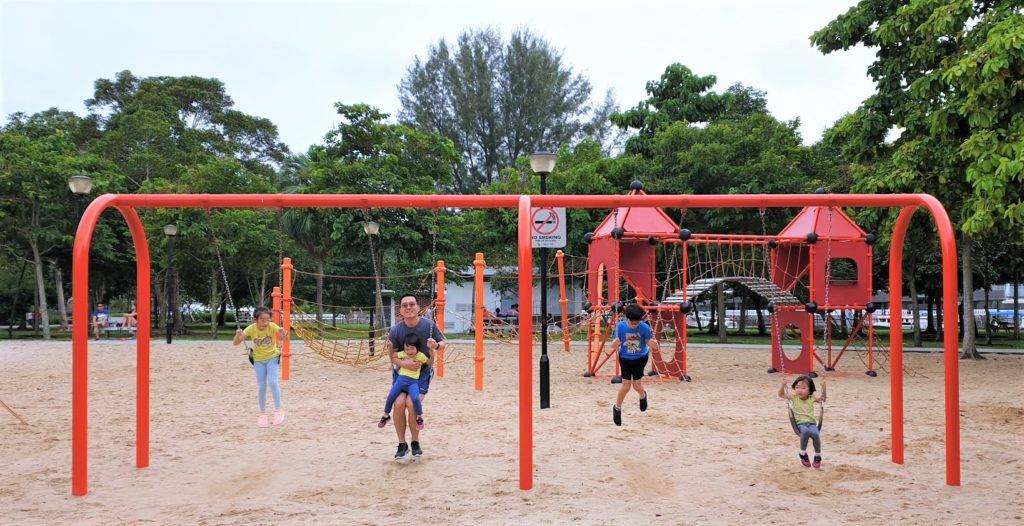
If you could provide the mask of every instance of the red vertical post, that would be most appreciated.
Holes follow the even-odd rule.
[[[484,383],[484,271],[486,263],[482,252],[475,253],[474,266],[475,270],[474,279],[474,293],[475,311],[474,322],[475,354],[474,358],[475,364],[475,379],[474,386],[476,391],[482,391]]]
[[[531,196],[524,195],[519,198],[518,212],[519,300],[520,307],[519,314],[519,451],[520,490],[530,490],[533,486],[533,453],[532,354],[533,285],[532,281],[533,269],[531,226]]]
[[[568,323],[568,305],[564,260],[564,253],[561,249],[556,252],[556,257],[559,279],[560,303],[562,319],[562,336],[565,352],[570,352],[571,328]]]
[[[291,334],[291,318],[292,296],[292,276],[293,266],[291,258],[289,257],[283,259],[282,266],[282,278],[283,282],[282,301],[282,323],[281,327],[285,330],[286,334],[283,344],[281,375],[281,380],[290,380]]]
[[[143,224],[133,207],[117,207],[127,221],[136,253],[136,294],[137,320],[141,322],[136,324],[136,357],[137,361],[136,376],[136,468],[144,468],[149,466],[150,419],[150,332],[151,328],[150,319],[151,264],[148,244]]]
[[[436,266],[436,284],[435,319],[439,329],[443,332],[445,328],[445,307],[446,303],[445,296],[445,275],[446,269],[443,260],[438,260]],[[445,352],[443,348],[438,348],[435,362],[435,366],[438,377],[444,377],[445,367]]]
[[[929,195],[919,195],[920,199],[924,202],[933,216],[939,237],[942,258],[943,280],[943,304],[945,329],[944,334],[944,361],[945,376],[944,388],[945,410],[946,485],[959,486],[960,482],[959,385],[959,361],[957,300],[958,292],[957,257],[955,235],[946,211],[938,200]],[[900,234],[901,245],[909,222],[909,217]]]
[[[892,462],[899,464],[904,464],[903,375],[902,293],[903,270],[902,265],[903,249],[906,231],[917,206],[904,206],[900,211],[894,229],[890,248],[889,271],[890,289],[889,293],[890,329],[890,395]]]
[[[282,295],[280,286],[275,286],[272,290],[272,321],[276,324],[280,326],[281,322],[281,313]]]

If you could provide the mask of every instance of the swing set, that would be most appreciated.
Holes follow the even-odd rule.
[[[365,208],[505,208],[518,210],[519,349],[518,440],[519,489],[528,490],[533,488],[533,305],[531,217],[532,207],[604,208],[755,208],[853,207],[900,208],[891,239],[888,296],[894,299],[893,326],[901,326],[902,268],[903,245],[911,217],[919,207],[927,209],[935,221],[942,255],[944,317],[950,325],[943,334],[946,485],[960,486],[960,465],[957,321],[957,264],[954,234],[947,213],[938,200],[928,194],[841,194],[679,195],[421,195],[197,194],[107,194],[93,199],[78,224],[73,249],[72,297],[88,297],[91,242],[101,216],[108,208],[116,208],[126,220],[135,249],[138,316],[138,332],[136,342],[136,419],[135,466],[142,469],[150,465],[150,256],[145,229],[136,209],[163,208]],[[86,302],[73,303],[72,353],[71,478],[72,495],[80,496],[88,493],[88,399],[89,315]],[[904,463],[902,331],[890,332],[891,460],[898,464]],[[283,307],[286,324],[290,306],[285,302]]]

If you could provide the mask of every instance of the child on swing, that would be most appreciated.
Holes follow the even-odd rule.
[[[414,333],[407,333],[403,342],[403,351],[396,353],[392,363],[399,368],[398,374],[387,397],[383,414],[378,423],[378,428],[383,428],[391,418],[390,414],[393,406],[400,393],[405,392],[413,404],[416,415],[416,428],[422,430],[424,427],[423,412],[420,398],[419,379],[423,363],[428,363],[429,359],[424,353],[419,351],[420,337]],[[414,368],[409,368],[401,363],[406,360],[412,360],[416,363]]]
[[[645,312],[641,307],[635,304],[629,304],[624,309],[625,320],[618,322],[615,329],[616,336],[611,345],[611,349],[617,349],[622,381],[613,410],[613,422],[618,426],[622,426],[621,411],[622,404],[631,387],[640,396],[639,405],[641,411],[646,411],[648,406],[647,394],[642,384],[645,368],[648,362],[650,349],[658,350],[658,342],[654,338],[653,330],[643,319]]]
[[[814,404],[826,402],[827,390],[826,382],[822,380],[822,392],[820,397],[813,396],[816,390],[812,377],[801,375],[792,382],[791,386],[794,392],[790,395],[787,391],[787,381],[783,380],[778,393],[779,398],[788,401],[800,436],[800,449],[798,455],[803,466],[820,469],[822,461],[821,456],[821,448],[820,431],[815,417]],[[809,438],[813,443],[815,454],[812,464],[806,451]]]
[[[271,322],[271,311],[265,307],[257,307],[254,312],[254,323],[236,331],[233,342],[236,347],[248,337],[253,343],[251,358],[256,375],[258,390],[258,404],[260,413],[257,423],[258,427],[265,428],[269,426],[268,416],[266,412],[266,391],[269,384],[271,390],[275,407],[273,426],[284,423],[285,413],[282,406],[280,384],[280,373],[281,347],[287,335],[286,330]]]

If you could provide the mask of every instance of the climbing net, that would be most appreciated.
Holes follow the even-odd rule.
[[[292,294],[291,324],[292,329],[309,351],[304,353],[293,353],[293,356],[312,356],[331,363],[358,368],[385,369],[390,367],[390,355],[387,351],[389,325],[395,323],[375,306],[357,305],[336,305]],[[299,279],[315,279],[319,282],[330,281],[321,288],[335,292],[344,291],[346,287],[366,288],[374,286],[374,276],[351,276],[326,274],[293,269],[292,291],[304,291],[310,288]],[[435,275],[430,271],[411,274],[388,276],[389,281],[404,280],[416,283],[407,290],[427,290],[428,281]],[[444,353],[435,356],[434,366],[461,361],[471,357],[449,344]],[[436,301],[432,297],[430,303],[421,307],[419,315],[435,321]]]

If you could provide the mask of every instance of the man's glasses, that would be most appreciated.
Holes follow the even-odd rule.
[[[399,305],[403,308],[407,308],[418,307],[418,304],[416,303],[403,303]]]

